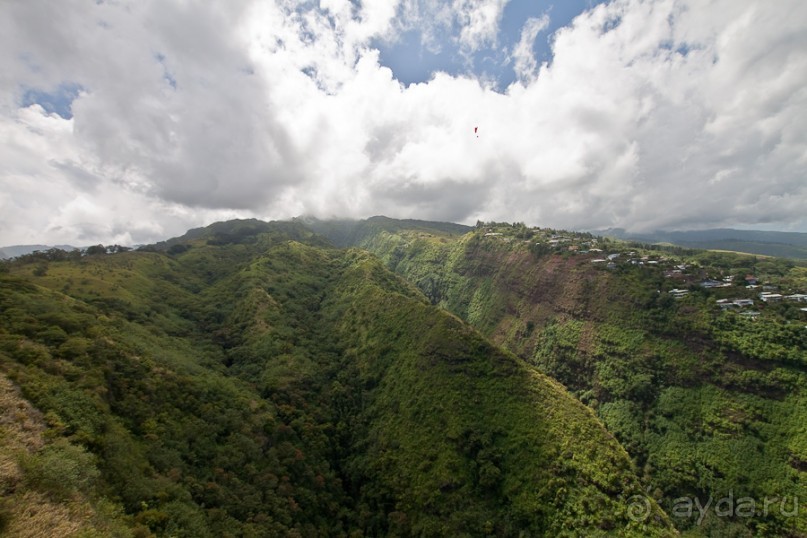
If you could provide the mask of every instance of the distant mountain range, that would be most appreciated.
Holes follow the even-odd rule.
[[[622,228],[609,228],[590,231],[598,235],[653,244],[666,243],[689,248],[732,251],[752,254],[799,259],[807,259],[807,233],[749,230],[722,228],[691,231],[659,231],[640,233],[629,232]],[[424,221],[400,221],[383,217],[373,217],[364,221],[343,220],[324,221],[308,218],[295,219],[317,232],[325,235],[339,247],[359,242],[360,236],[369,230],[384,229],[393,233],[399,226],[407,226],[411,229],[420,228],[424,230],[460,234],[470,231],[472,227],[449,223],[436,223]],[[0,247],[0,259],[7,259],[54,248],[70,251],[80,248],[69,245],[45,245],[38,244]],[[192,238],[195,233],[201,233],[205,228],[188,231],[185,238]]]
[[[53,246],[45,245],[13,245],[15,246],[0,247],[0,259],[7,259],[29,254],[36,251],[44,251],[52,248],[56,248],[67,251],[76,250],[77,247],[66,245],[57,245]]]
[[[650,243],[668,243],[684,247],[714,250],[724,250],[771,256],[783,257],[799,259],[807,259],[807,233],[727,229],[712,229],[693,231],[658,231],[646,233],[632,233],[620,228],[612,228],[593,232],[600,235],[613,237],[625,240],[632,240]]]

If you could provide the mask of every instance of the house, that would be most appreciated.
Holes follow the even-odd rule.
[[[596,258],[598,259],[593,259],[592,258],[591,263],[597,264],[601,263],[605,263],[607,260],[600,258]]]
[[[755,302],[751,299],[736,299],[732,302],[739,307],[753,306]]]
[[[742,317],[751,320],[755,320],[759,317],[760,313],[761,312],[755,311],[746,311],[739,314]]]
[[[757,278],[753,275],[750,275],[750,274],[745,276],[745,281],[747,285],[754,285],[754,286],[758,284],[758,282]]]
[[[720,287],[724,284],[723,283],[719,281],[711,279],[703,280],[700,284],[701,287],[708,289],[713,288]]]
[[[786,300],[796,302],[807,302],[807,294],[802,294],[798,293],[796,294],[788,295],[783,298]]]
[[[681,299],[685,297],[689,294],[689,291],[684,289],[677,289],[677,288],[669,291],[668,293],[672,295],[674,299]]]
[[[727,299],[720,299],[716,301],[716,304],[723,310],[733,309],[738,307],[735,303]]]
[[[759,295],[759,297],[762,301],[768,303],[780,302],[782,299],[782,295],[777,293],[764,292]]]
[[[621,255],[618,253],[608,254],[607,259],[610,261],[612,261],[618,258]]]

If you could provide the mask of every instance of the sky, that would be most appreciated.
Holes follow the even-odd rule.
[[[362,218],[377,215],[470,223],[494,220],[565,229],[623,228],[633,231],[734,227],[807,232],[807,3],[800,0],[556,0],[94,0],[5,0],[0,3],[0,244],[142,244],[180,235],[187,229],[231,218],[283,219],[299,216]]]

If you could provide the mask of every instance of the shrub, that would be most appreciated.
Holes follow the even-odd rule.
[[[56,500],[66,500],[76,493],[89,491],[98,478],[100,473],[95,466],[94,457],[81,447],[70,444],[67,440],[61,439],[32,455],[26,454],[21,457],[20,464],[24,473],[24,478],[28,486],[41,492]]]

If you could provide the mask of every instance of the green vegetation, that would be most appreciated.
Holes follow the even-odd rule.
[[[630,536],[674,536],[669,517],[649,498],[641,518],[631,512],[646,493],[629,456],[591,411],[531,364],[495,346],[455,316],[434,306],[417,288],[394,274],[366,250],[336,250],[300,223],[232,222],[217,224],[135,252],[98,248],[83,254],[35,253],[4,265],[0,277],[0,372],[20,388],[16,403],[4,406],[0,427],[37,430],[37,439],[0,436],[0,479],[12,501],[0,504],[0,525],[22,537],[27,506],[46,507],[54,516],[42,523],[43,534],[99,536]],[[493,328],[507,301],[494,308],[495,280],[465,308]],[[424,234],[426,243],[453,244],[456,228],[419,223],[414,233]],[[464,280],[434,280],[429,298],[452,301],[446,282],[463,290]],[[370,238],[405,226],[377,218],[373,230],[356,236]],[[804,455],[804,430],[788,446],[795,459]],[[627,398],[635,393],[630,384],[606,389]],[[483,240],[468,248],[487,248]],[[483,267],[469,262],[468,272]]]
[[[0,535],[14,537],[68,536],[107,537],[147,536],[149,531],[136,525],[123,515],[122,508],[94,494],[100,474],[95,457],[80,446],[72,444],[47,424],[54,416],[44,417],[23,398],[6,376],[0,374],[0,500]]]
[[[530,229],[519,223],[479,223],[475,231],[461,237],[402,229],[365,234],[357,244],[377,254],[386,265],[416,285],[432,302],[463,318],[494,341],[565,385],[579,400],[589,406],[629,452],[649,494],[659,501],[679,529],[692,536],[807,536],[806,440],[807,336],[807,304],[785,299],[762,301],[760,293],[796,294],[807,291],[806,266],[789,260],[653,246],[546,229]],[[700,513],[681,509],[681,497],[706,504],[731,497],[770,501],[777,509],[761,509],[751,517],[741,511]],[[801,502],[801,510],[787,510],[794,502]]]

